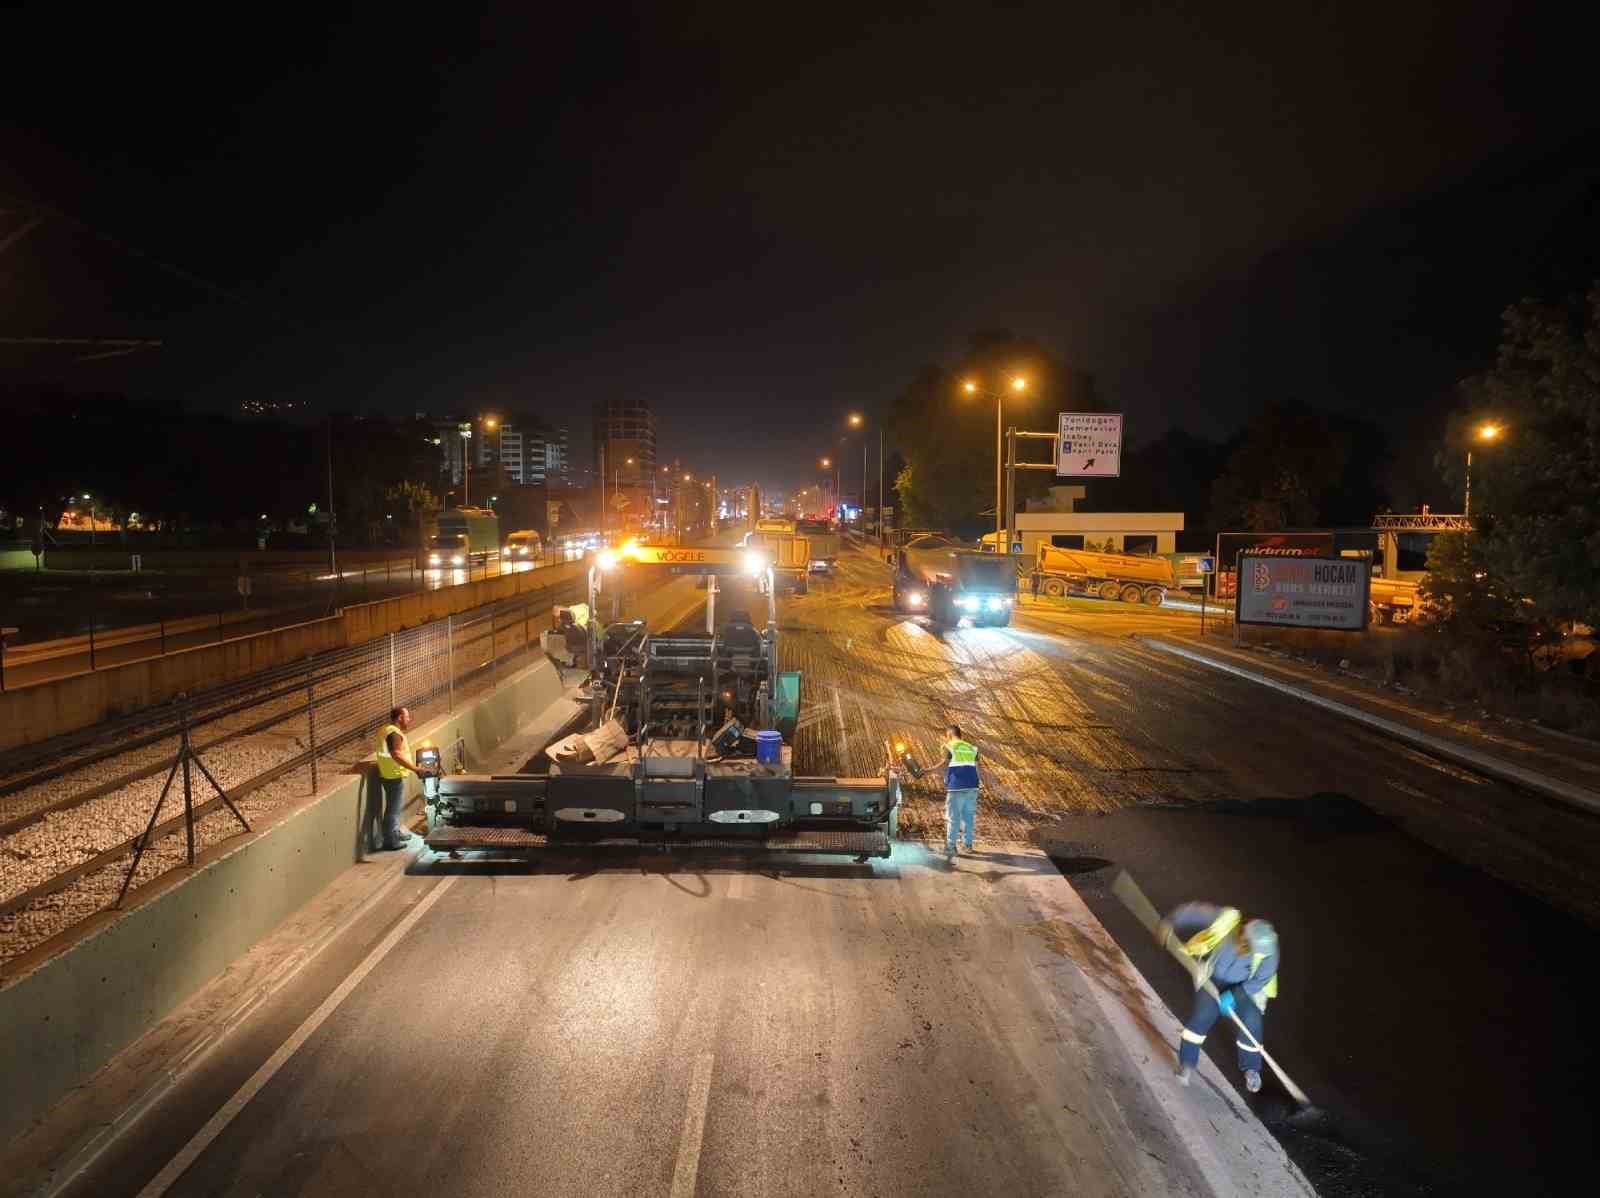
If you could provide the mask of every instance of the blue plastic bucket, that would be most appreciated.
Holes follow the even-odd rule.
[[[756,759],[758,763],[776,765],[781,763],[782,734],[774,730],[763,730],[756,733]]]

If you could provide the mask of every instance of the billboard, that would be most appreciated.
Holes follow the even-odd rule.
[[[1235,614],[1238,623],[1362,632],[1368,624],[1371,575],[1369,564],[1364,559],[1321,556],[1261,556],[1249,551],[1239,554],[1236,560],[1238,581]]]
[[[1242,551],[1265,556],[1305,557],[1310,556],[1335,556],[1334,534],[1330,532],[1225,532],[1218,535],[1214,564],[1215,576],[1214,595],[1220,599],[1233,599],[1236,562]]]
[[[1059,477],[1119,477],[1123,427],[1122,413],[1078,412],[1060,412],[1055,473]]]

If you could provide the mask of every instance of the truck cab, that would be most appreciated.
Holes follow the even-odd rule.
[[[523,562],[540,562],[543,558],[542,538],[536,530],[517,530],[508,534],[503,550],[503,555],[506,561],[514,563]]]

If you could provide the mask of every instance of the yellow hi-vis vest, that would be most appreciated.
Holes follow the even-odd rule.
[[[402,750],[409,759],[411,755],[409,745],[404,733],[397,725],[390,723],[381,731],[376,754],[380,777],[391,780],[404,778],[407,772],[404,766],[400,765],[391,755],[388,744],[388,739],[391,734],[398,734],[402,742]]]
[[[1203,964],[1200,976],[1200,985],[1209,977],[1210,954],[1240,925],[1241,913],[1235,908],[1223,908],[1214,921],[1204,929],[1190,937],[1184,944],[1184,949],[1189,955],[1201,959]],[[1275,973],[1263,988],[1252,997],[1263,1011],[1268,999],[1277,997],[1278,991],[1278,979]],[[1266,954],[1252,953],[1249,976],[1253,976],[1266,958]]]

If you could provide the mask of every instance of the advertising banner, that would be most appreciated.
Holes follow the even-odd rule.
[[[1237,623],[1352,631],[1363,631],[1368,623],[1371,575],[1369,563],[1361,559],[1333,557],[1259,556],[1252,551],[1240,554],[1236,561],[1238,582],[1235,613]]]
[[[1225,532],[1218,535],[1214,567],[1216,572],[1214,594],[1219,599],[1232,599],[1235,593],[1236,561],[1241,552],[1249,552],[1264,556],[1304,557],[1309,556],[1335,556],[1334,537],[1331,532]]]

